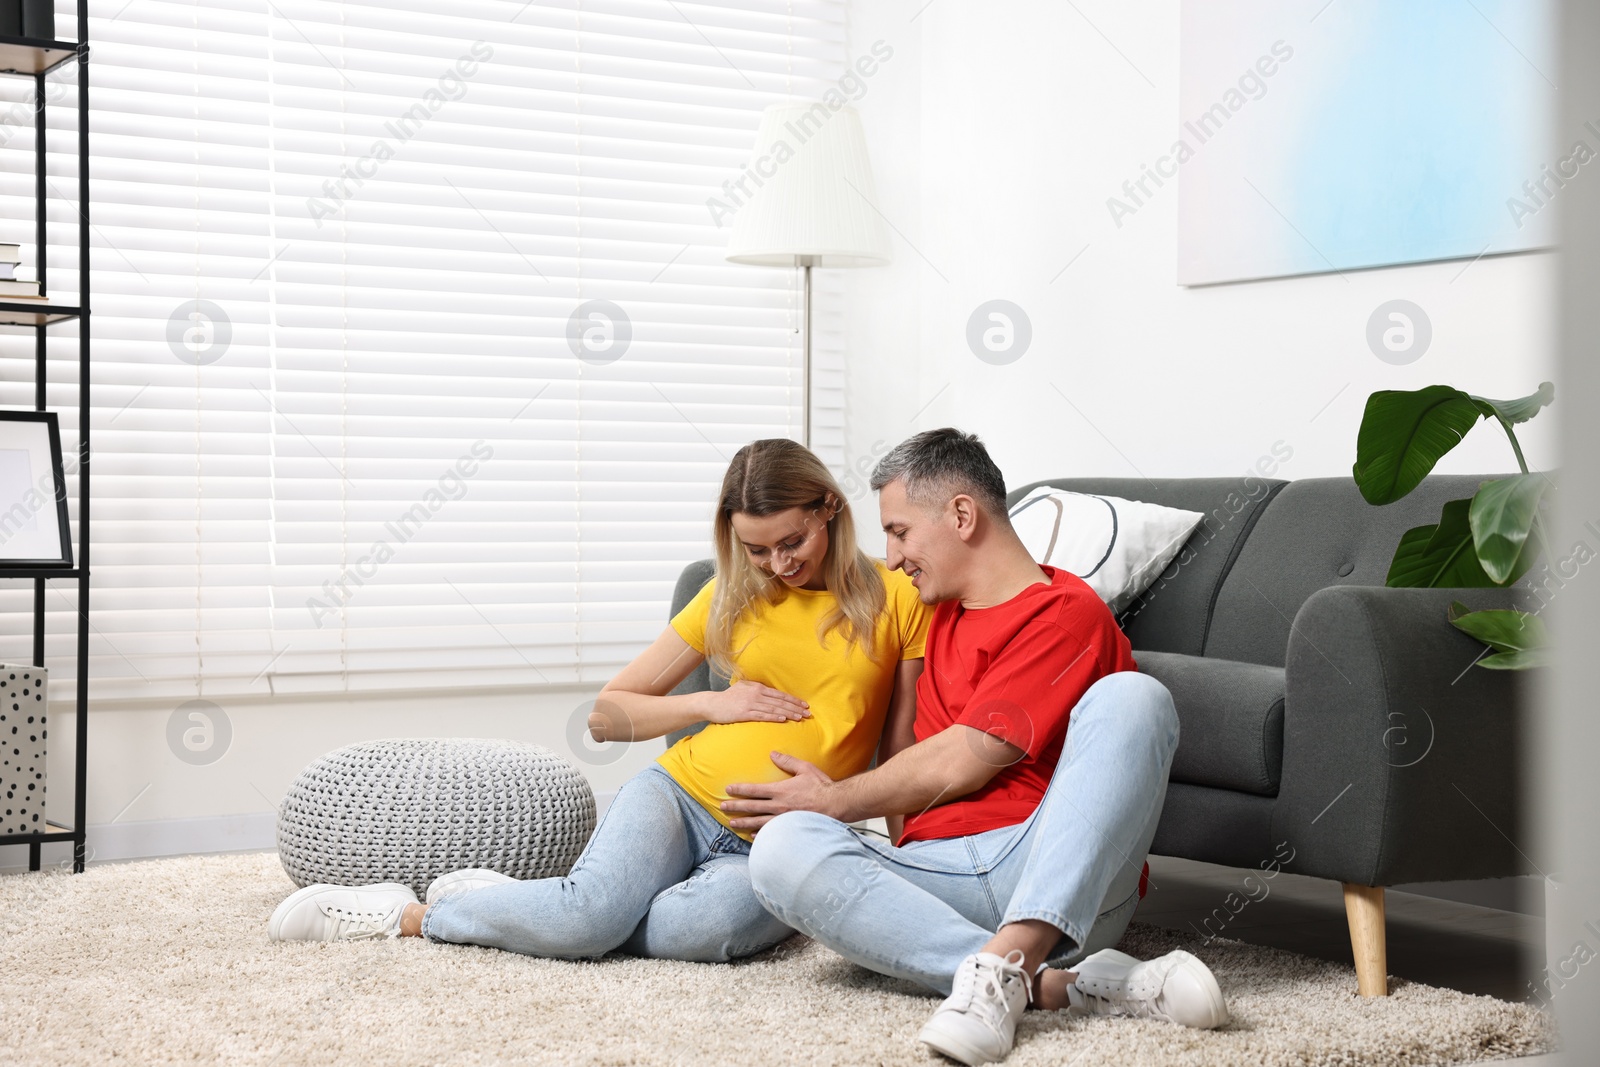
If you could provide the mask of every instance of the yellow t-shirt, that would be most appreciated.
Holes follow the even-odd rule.
[[[737,651],[735,680],[756,681],[809,702],[810,717],[801,721],[714,723],[674,744],[658,761],[678,784],[725,826],[731,817],[719,809],[729,783],[775,781],[788,776],[771,762],[770,752],[781,751],[814,764],[835,780],[867,770],[879,741],[899,661],[921,657],[932,609],[923,605],[908,576],[874,561],[886,585],[886,604],[876,623],[876,655],[871,657],[836,631],[829,631],[825,645],[818,640],[818,625],[837,605],[832,591],[789,589],[785,599],[753,618],[746,614],[732,628],[732,645]],[[688,644],[702,655],[715,577],[669,623]],[[735,831],[749,841],[751,833]]]

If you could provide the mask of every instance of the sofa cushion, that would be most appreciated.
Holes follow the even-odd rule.
[[[1200,655],[1204,649],[1213,605],[1225,574],[1265,505],[1286,483],[1249,474],[1237,477],[1160,479],[1126,478],[1056,478],[1028,484],[1007,493],[1009,507],[1043,484],[1080,493],[1117,497],[1202,513],[1204,518],[1164,571],[1117,619],[1135,648]]]
[[[1162,682],[1172,694],[1180,723],[1179,743],[1169,780],[1269,797],[1277,794],[1282,763],[1285,672],[1283,668],[1179,654],[1135,650],[1140,671]]]
[[[1273,798],[1173,782],[1168,787],[1162,812],[1150,850],[1153,855],[1181,857],[1216,864],[1252,869],[1275,856],[1275,847],[1271,838],[1273,812],[1279,802]]]
[[[1367,504],[1350,476],[1294,480],[1274,496],[1257,521],[1220,587],[1204,645],[1205,656],[1278,666],[1284,665],[1291,625],[1301,606],[1317,591],[1333,585],[1383,586],[1396,545],[1407,529],[1437,522],[1444,502],[1472,496],[1481,483],[1504,475],[1431,475],[1406,497],[1382,507]]]

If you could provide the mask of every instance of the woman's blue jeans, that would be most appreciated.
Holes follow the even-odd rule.
[[[656,764],[624,783],[567,877],[521,881],[461,892],[428,907],[422,924],[423,936],[435,941],[488,946],[531,955],[569,959],[599,956],[613,949],[638,956],[689,961],[721,962],[753,954],[786,939],[794,931],[764,909],[751,888],[748,858],[750,845],[720,824]]]

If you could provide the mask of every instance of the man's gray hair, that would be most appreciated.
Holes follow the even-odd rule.
[[[991,517],[1008,526],[1004,478],[977,435],[946,427],[917,434],[898,445],[883,457],[874,469],[870,483],[875,492],[894,481],[902,482],[908,499],[920,506],[941,505],[960,493],[971,496]]]

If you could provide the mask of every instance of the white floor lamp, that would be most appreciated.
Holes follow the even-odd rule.
[[[852,107],[830,110],[824,102],[771,104],[763,113],[750,163],[734,187],[747,197],[736,213],[725,258],[736,263],[801,268],[803,276],[803,444],[811,445],[812,369],[811,268],[882,266],[890,261],[887,231],[875,205],[876,193],[859,115]]]

